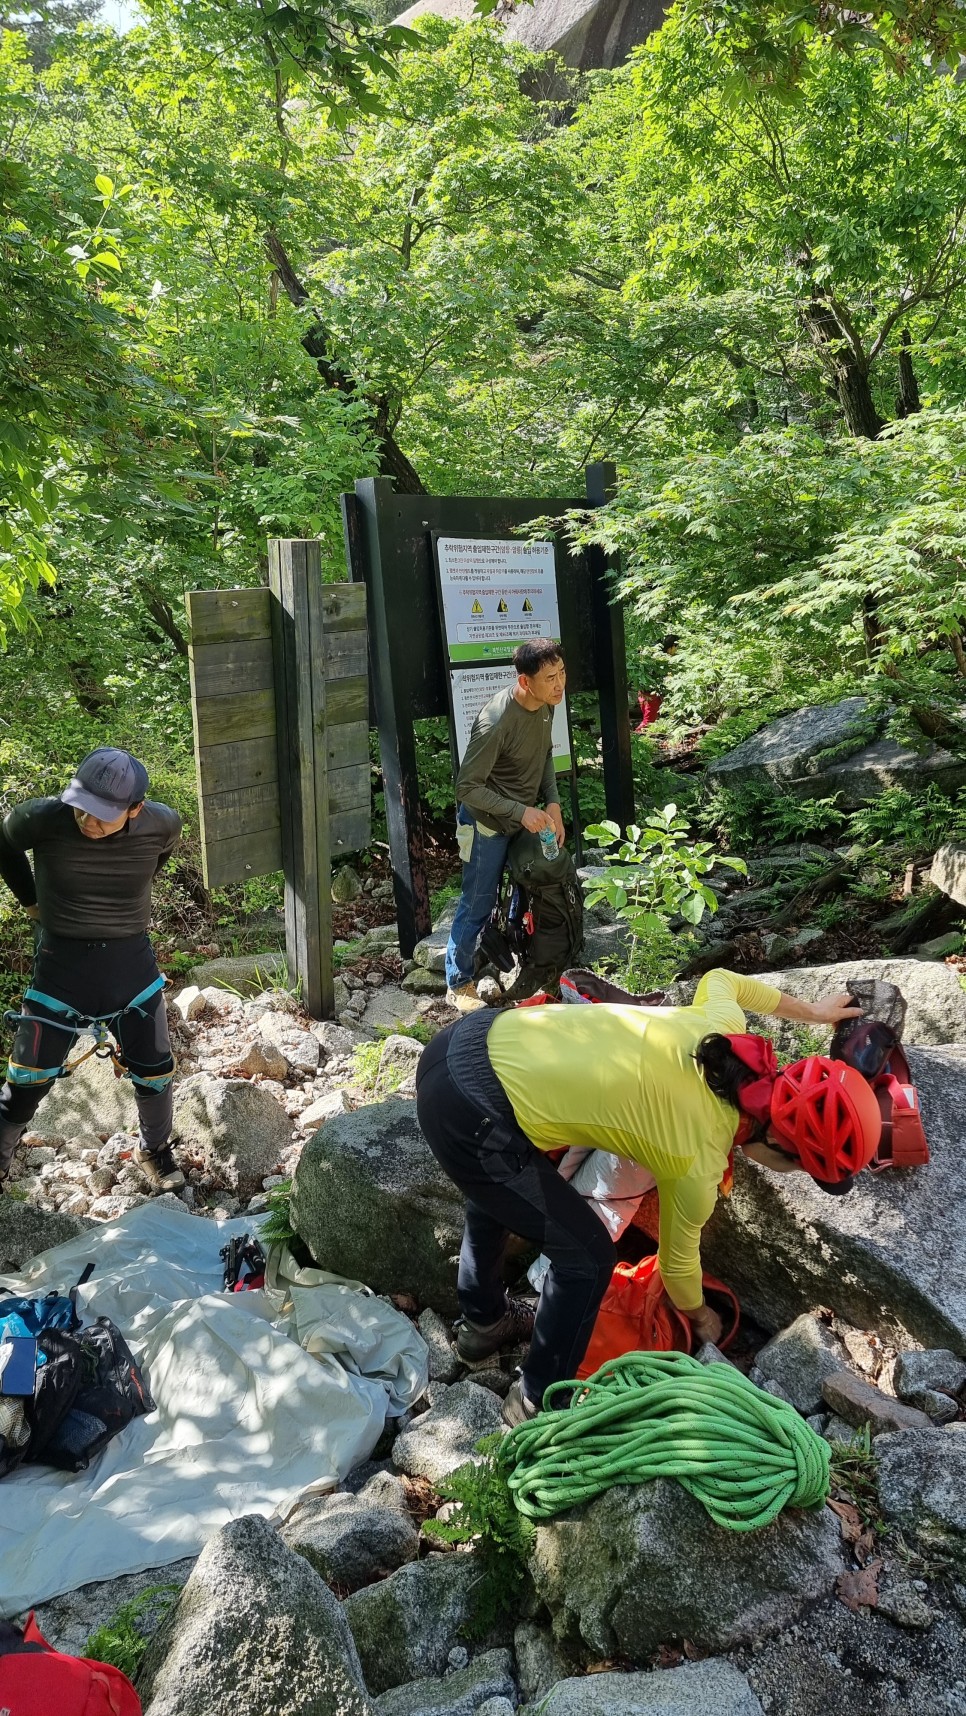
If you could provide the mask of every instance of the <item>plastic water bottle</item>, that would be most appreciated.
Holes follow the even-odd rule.
[[[548,861],[554,859],[558,854],[558,845],[555,830],[550,826],[546,826],[541,829],[539,834],[544,856]]]

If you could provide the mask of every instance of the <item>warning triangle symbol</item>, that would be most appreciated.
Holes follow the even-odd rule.
[[[483,608],[478,600],[474,600],[471,611],[473,615],[483,615]]]
[[[522,611],[525,613],[532,613],[533,611],[532,605],[528,597],[524,602]]]
[[[501,598],[498,604],[498,611],[500,614],[504,614],[508,612],[508,605],[505,599]]]

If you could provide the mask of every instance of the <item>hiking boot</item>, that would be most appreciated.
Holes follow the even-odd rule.
[[[529,1421],[537,1416],[541,1408],[524,1394],[522,1381],[519,1377],[511,1386],[505,1399],[501,1414],[502,1422],[512,1428]]]
[[[134,1147],[134,1162],[148,1182],[153,1192],[159,1193],[180,1190],[185,1184],[184,1175],[175,1160],[170,1145],[166,1145],[157,1151],[151,1152],[139,1146]]]
[[[459,1358],[468,1365],[479,1365],[502,1348],[520,1346],[528,1343],[532,1335],[535,1317],[535,1307],[523,1301],[508,1297],[505,1313],[491,1325],[481,1326],[463,1317],[457,1332],[456,1347]]]
[[[468,982],[455,989],[447,987],[446,996],[446,1003],[461,1013],[467,1013],[484,1008],[485,1004],[479,997],[473,982]]]

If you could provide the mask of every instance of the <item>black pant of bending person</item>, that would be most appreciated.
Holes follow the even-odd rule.
[[[522,1373],[523,1417],[542,1404],[544,1391],[551,1383],[572,1378],[584,1356],[616,1258],[615,1246],[597,1215],[518,1126],[508,1099],[485,1053],[485,1034],[497,1015],[473,1013],[437,1035],[420,1058],[416,1080],[418,1121],[436,1159],[467,1197],[458,1279],[458,1299],[463,1316],[480,1329],[498,1323],[508,1307],[501,1271],[508,1236],[511,1232],[535,1243],[550,1260]]]
[[[54,999],[87,1016],[120,1015],[111,1028],[132,1081],[139,1118],[139,1160],[157,1160],[168,1145],[172,1129],[174,1061],[171,1052],[163,990],[159,990],[132,1012],[122,1010],[160,975],[147,933],[106,941],[76,941],[42,932],[29,987]],[[29,1016],[18,1023],[0,1099],[0,1181],[7,1173],[17,1144],[76,1041],[77,1033],[62,1027],[71,1021],[39,1001],[26,1000],[21,1011]]]

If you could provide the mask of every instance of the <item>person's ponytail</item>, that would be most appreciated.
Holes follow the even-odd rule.
[[[703,1038],[694,1054],[695,1061],[702,1073],[709,1090],[720,1100],[736,1108],[740,1107],[738,1092],[742,1086],[755,1081],[759,1075],[745,1064],[734,1051],[725,1035],[713,1032]]]

